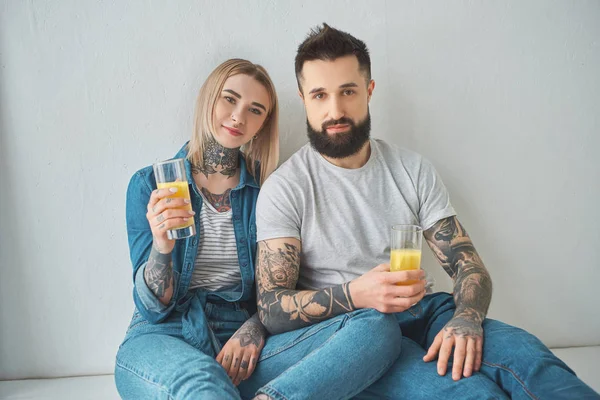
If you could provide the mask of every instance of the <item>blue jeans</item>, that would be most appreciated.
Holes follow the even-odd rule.
[[[483,324],[484,336],[483,361],[480,371],[469,378],[463,378],[456,382],[451,379],[451,367],[444,377],[438,376],[436,362],[425,363],[422,359],[435,337],[454,314],[455,306],[452,296],[446,293],[436,293],[425,298],[406,312],[396,314],[403,334],[402,352],[398,360],[382,378],[355,399],[509,399],[600,399],[598,394],[576,377],[573,371],[569,368],[535,337],[523,330],[492,319],[486,319]]]
[[[265,393],[277,400],[294,399],[346,399],[358,394],[382,376],[395,361],[400,353],[401,335],[395,318],[369,309],[345,314],[306,328],[268,337],[255,370],[251,377],[236,388],[215,358],[221,347],[248,317],[248,313],[236,303],[207,304],[203,310],[211,335],[206,341],[191,332],[199,325],[189,324],[184,313],[176,311],[163,323],[151,325],[135,314],[125,340],[118,350],[115,371],[115,379],[118,391],[123,399],[248,399],[259,393]]]

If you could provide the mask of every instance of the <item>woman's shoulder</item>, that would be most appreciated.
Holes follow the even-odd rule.
[[[152,192],[152,190],[156,189],[156,185],[154,177],[154,173],[152,165],[150,165],[136,171],[131,177],[129,182],[128,189],[128,193],[135,192]]]

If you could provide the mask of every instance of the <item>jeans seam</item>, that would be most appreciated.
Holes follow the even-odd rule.
[[[120,368],[133,374],[142,380],[149,384],[156,387],[167,395],[169,400],[174,400],[170,392],[167,388],[162,385],[147,378],[136,371],[130,367],[127,366],[121,363],[117,360],[116,365],[116,367]]]
[[[318,333],[322,330],[327,328],[333,324],[337,322],[337,321],[330,320],[330,323],[321,327],[308,335],[301,336],[301,338],[293,341],[285,345],[279,347],[266,354],[261,354],[260,359],[259,357],[259,362],[266,359],[276,355],[282,352],[311,337]]]
[[[530,391],[526,386],[524,382],[513,370],[506,366],[500,364],[496,364],[483,361],[483,364],[489,366],[487,367],[495,368],[499,368],[504,370],[510,373],[519,383],[522,387],[523,389],[532,399],[539,400],[539,398],[537,397],[532,393]]]

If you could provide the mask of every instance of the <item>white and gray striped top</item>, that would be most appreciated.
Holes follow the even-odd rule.
[[[232,218],[232,210],[219,213],[202,194],[203,204],[199,217],[200,227],[200,241],[195,261],[195,265],[189,289],[202,288],[213,292],[233,287],[241,282],[241,276],[238,259],[236,242]]]

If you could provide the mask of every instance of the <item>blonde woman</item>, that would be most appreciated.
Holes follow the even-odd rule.
[[[315,372],[315,365],[328,365],[319,357],[328,357],[328,362],[336,362],[332,355],[344,350],[343,356],[360,359],[361,353],[346,346],[356,334],[366,329],[376,331],[369,335],[379,343],[364,348],[371,356],[380,357],[383,364],[392,364],[400,336],[396,323],[375,312],[362,314],[302,330],[274,336],[267,356],[259,364],[259,358],[266,341],[266,332],[257,315],[254,291],[254,267],[256,255],[255,207],[260,185],[276,167],[278,160],[278,101],[273,83],[263,67],[242,59],[231,59],[218,66],[209,76],[200,91],[196,107],[194,134],[173,158],[184,158],[190,191],[192,211],[183,210],[184,200],[169,197],[168,189],[157,190],[151,165],[135,173],[128,187],[126,214],[130,255],[133,266],[135,311],[116,359],[115,378],[118,391],[123,399],[235,399],[253,397],[255,393],[270,393],[267,384],[285,371],[278,380],[305,386],[304,395],[290,385],[296,398],[309,398],[315,394],[313,382],[341,381],[343,376],[306,375],[306,371]],[[180,240],[169,240],[166,231],[181,224],[193,215],[196,223],[196,236]],[[385,371],[365,374],[363,388]],[[292,365],[300,367],[295,374],[286,371]],[[335,335],[344,340],[331,340]]]

